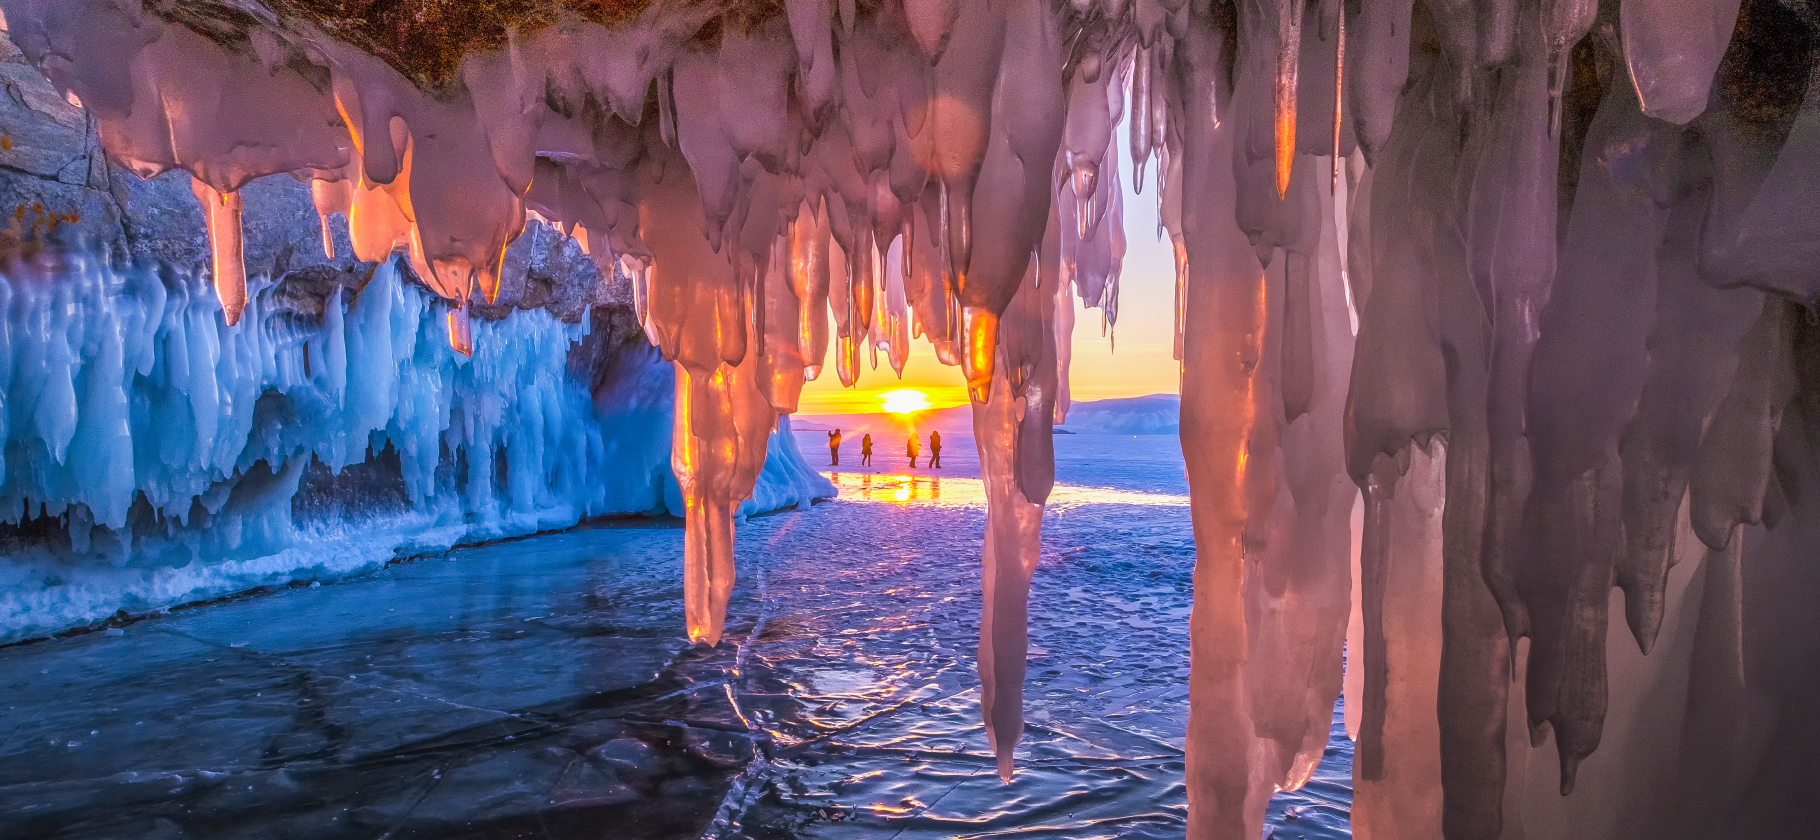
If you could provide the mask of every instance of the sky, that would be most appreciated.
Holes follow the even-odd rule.
[[[1075,297],[1076,316],[1070,376],[1072,398],[1081,401],[1179,392],[1179,365],[1173,358],[1174,262],[1168,240],[1158,240],[1154,159],[1147,171],[1144,193],[1133,193],[1134,178],[1123,131],[1114,131],[1119,136],[1118,161],[1125,194],[1124,217],[1127,252],[1122,269],[1118,320],[1111,343],[1101,333],[1102,316],[1098,309],[1084,309]],[[861,350],[862,373],[855,389],[843,388],[833,370],[833,347],[822,377],[804,387],[798,413],[804,415],[863,413],[880,411],[884,394],[901,388],[924,391],[936,409],[967,403],[961,368],[941,365],[927,341],[915,338],[901,381],[881,356],[877,370],[870,369],[869,350]]]

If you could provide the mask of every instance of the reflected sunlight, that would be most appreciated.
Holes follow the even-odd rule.
[[[840,490],[842,501],[863,502],[887,502],[902,506],[914,503],[964,507],[985,507],[987,490],[982,479],[969,478],[904,475],[883,475],[831,471],[825,474]],[[1058,483],[1054,486],[1045,509],[1056,512],[1088,505],[1118,505],[1184,507],[1189,503],[1187,495],[1133,491]]]

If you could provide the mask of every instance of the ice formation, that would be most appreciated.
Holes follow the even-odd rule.
[[[322,578],[383,565],[397,555],[569,526],[589,516],[666,509],[667,371],[638,355],[602,369],[613,377],[597,391],[570,369],[591,328],[536,310],[474,325],[477,348],[470,360],[443,345],[441,306],[383,261],[359,287],[335,285],[313,302],[304,280],[253,278],[242,324],[226,326],[216,297],[193,276],[135,267],[124,272],[77,252],[48,265],[12,261],[0,281],[6,328],[0,340],[0,378],[6,397],[0,512],[14,544],[0,570],[9,579],[0,602],[0,639],[27,638],[106,618],[118,610],[137,613],[259,586]],[[772,459],[756,510],[796,505],[820,491],[793,446]],[[25,539],[48,520],[68,532],[68,547]]]
[[[760,474],[769,432],[828,361],[846,384],[923,336],[968,382],[988,489],[980,660],[983,713],[1001,772],[1009,774],[1021,721],[1026,599],[1053,470],[1050,423],[1065,417],[1069,289],[1113,324],[1124,243],[1113,133],[1121,129],[1174,252],[1183,447],[1191,483],[1197,548],[1187,766],[1191,837],[1256,837],[1269,795],[1302,784],[1319,757],[1349,631],[1358,835],[1403,838],[1776,836],[1814,782],[1795,768],[1820,735],[1796,710],[1820,697],[1812,620],[1814,503],[1812,319],[1820,225],[1807,200],[1820,176],[1820,87],[1812,86],[1820,15],[1804,0],[1235,0],[786,0],[784,4],[542,2],[508,6],[405,2],[362,9],[303,1],[0,0],[16,42],[62,92],[87,106],[109,156],[139,174],[187,169],[208,212],[219,302],[231,321],[241,294],[233,193],[254,177],[285,172],[311,181],[322,213],[346,213],[361,260],[396,252],[448,302],[452,345],[483,359],[490,337],[470,315],[498,292],[501,254],[529,216],[552,220],[629,278],[642,328],[677,372],[672,459],[687,512],[686,587],[690,636],[714,643],[733,577],[731,517]],[[1348,525],[1357,506],[1364,524],[1351,570]]]

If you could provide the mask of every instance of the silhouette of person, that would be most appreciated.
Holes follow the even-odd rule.
[[[839,466],[839,448],[841,441],[841,432],[838,428],[828,433],[831,458],[831,466]]]
[[[867,466],[871,465],[872,451],[872,439],[869,433],[862,438],[861,449],[861,464]]]
[[[907,443],[907,452],[910,462],[910,468],[917,468],[917,460],[920,454],[920,448],[918,436],[913,432],[909,436]]]
[[[942,449],[942,441],[939,431],[932,431],[929,440],[930,455],[928,463],[928,467],[932,469],[939,469]]]

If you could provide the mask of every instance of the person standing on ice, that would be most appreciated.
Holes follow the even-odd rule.
[[[841,432],[838,428],[828,433],[831,458],[831,466],[839,466],[839,461],[838,454],[841,441]]]
[[[910,468],[917,468],[917,460],[920,454],[920,448],[918,436],[913,430],[908,437],[907,448],[907,452],[910,462]]]
[[[861,465],[867,466],[871,466],[872,450],[872,439],[869,433],[864,435],[862,439],[861,459]]]
[[[928,463],[928,467],[932,469],[939,469],[942,446],[941,437],[938,431],[932,430],[929,441],[930,455]]]

